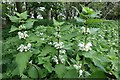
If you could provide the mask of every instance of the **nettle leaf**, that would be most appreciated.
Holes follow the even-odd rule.
[[[82,19],[77,17],[75,18],[77,22],[84,23],[87,21],[84,19]]]
[[[60,26],[64,24],[64,22],[60,22],[56,21],[53,17],[53,20],[54,26]]]
[[[36,66],[32,66],[28,69],[28,73],[29,77],[34,78],[38,78],[38,74],[40,73],[38,73],[36,68],[34,67]]]
[[[28,11],[26,11],[22,13],[18,16],[23,19],[27,19],[27,15],[28,17],[27,12]]]
[[[86,24],[90,24],[97,23],[101,23],[105,21],[104,19],[88,19],[87,21],[86,19]]]
[[[34,34],[30,34],[28,38],[25,40],[28,42],[38,42],[43,43],[44,41],[40,39],[40,37]]]
[[[65,73],[64,78],[78,78],[78,74],[76,70],[75,69],[71,69],[69,70]]]
[[[88,78],[106,78],[108,76],[106,76],[104,71],[100,70],[97,70],[93,72],[92,73]]]
[[[63,78],[63,77],[65,74],[67,70],[65,65],[61,64],[57,64],[55,67],[55,71],[58,77],[59,78]],[[61,69],[62,69],[62,70],[61,71]]]
[[[46,45],[42,50],[41,54],[38,56],[45,56],[50,53],[54,54],[56,50],[54,49],[56,48]]]
[[[12,25],[10,30],[9,33],[13,32],[18,30],[18,28]]]
[[[38,56],[38,64],[42,64],[49,61],[50,60],[50,56],[45,57],[41,56]]]
[[[102,68],[100,69],[104,71],[107,72],[104,66],[104,62],[100,60],[96,57],[97,58],[93,58],[93,61],[96,66],[100,68]]]
[[[25,29],[31,29],[33,27],[33,23],[35,22],[30,22],[32,21],[28,22],[25,24],[23,25],[27,28]]]
[[[15,16],[11,16],[7,15],[11,21],[12,22],[19,22],[21,19]]]
[[[24,53],[19,53],[16,55],[16,59],[15,60],[19,69],[20,74],[21,76],[23,72],[27,65],[28,60],[29,60],[32,55],[30,52],[22,52]]]
[[[42,65],[51,73],[53,70],[52,64],[50,62],[46,62]]]
[[[90,28],[91,35],[92,34],[93,34],[99,30],[101,28]]]

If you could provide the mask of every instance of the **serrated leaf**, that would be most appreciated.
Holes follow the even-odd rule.
[[[33,27],[33,23],[35,22],[28,22],[25,24],[23,25],[27,28],[25,29],[31,29]]]
[[[96,70],[96,71],[92,73],[89,77],[92,78],[106,78],[105,72],[100,70]],[[98,75],[98,73],[99,73],[99,74]]]
[[[79,61],[80,59],[79,55],[77,53],[76,58],[76,60]]]
[[[59,64],[55,66],[55,71],[58,77],[59,78],[63,78],[63,77],[65,74],[67,70],[66,69],[65,65],[61,64]],[[62,69],[62,70],[61,71],[61,69]]]
[[[99,30],[101,28],[90,28],[91,35],[92,34],[93,34]]]
[[[99,23],[106,21],[103,19],[88,19],[87,21],[86,19],[86,24]]]
[[[35,67],[36,66],[31,66],[28,71],[28,73],[29,77],[34,78],[38,78],[38,73]]]
[[[75,69],[71,69],[69,70],[65,73],[64,78],[78,78],[78,74],[76,70]]]
[[[22,52],[24,53],[19,53],[16,55],[16,59],[15,60],[17,64],[20,74],[21,76],[23,72],[27,65],[27,63],[29,59],[32,55],[30,52],[24,52],[26,53]]]
[[[54,27],[55,26],[57,26],[55,27],[60,26],[64,24],[64,22],[59,22],[57,21],[53,18]]]
[[[12,25],[10,30],[9,33],[13,32],[18,30],[18,28]]]
[[[27,15],[28,17],[27,12],[28,11],[26,11],[22,13],[18,16],[22,19],[27,19]]]
[[[51,73],[53,70],[52,64],[50,62],[46,62],[42,65]]]
[[[11,21],[12,22],[19,22],[21,19],[15,16],[11,16],[7,15]]]
[[[48,46],[45,46],[42,50],[41,54],[38,56],[45,56],[49,53],[52,52],[54,54],[55,53],[55,49],[53,47],[46,45]]]

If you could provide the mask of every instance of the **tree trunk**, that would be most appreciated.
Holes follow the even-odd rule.
[[[16,2],[16,6],[17,10],[18,13],[22,13],[22,9],[21,2]]]
[[[51,8],[48,12],[48,20],[51,20]]]

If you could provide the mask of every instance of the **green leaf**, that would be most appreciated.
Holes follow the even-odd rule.
[[[29,77],[34,78],[38,78],[38,73],[36,68],[34,67],[36,66],[32,66],[28,69],[28,73]]]
[[[77,18],[75,18],[77,22],[84,23],[86,22],[86,20],[79,18],[75,17]]]
[[[69,70],[65,73],[64,78],[78,78],[78,74],[76,70],[75,69],[71,69]]]
[[[64,24],[64,22],[59,22],[57,21],[53,18],[54,27],[55,26],[57,26],[55,27],[60,26]]]
[[[80,59],[80,58],[78,54],[77,53],[76,60],[79,61]]]
[[[96,71],[92,73],[89,77],[90,78],[106,78],[105,72],[100,70],[96,70]]]
[[[24,53],[19,53],[16,55],[16,59],[15,60],[17,64],[20,74],[21,76],[23,72],[27,65],[27,63],[29,59],[32,55],[30,52],[24,52],[26,53],[22,52]]]
[[[15,16],[11,16],[7,15],[11,21],[12,22],[19,22],[21,19]]]
[[[9,33],[13,32],[18,30],[18,28],[12,25],[10,30]]]
[[[33,27],[33,23],[35,22],[28,22],[25,24],[23,25],[27,28],[25,29],[31,29]]]
[[[96,66],[100,68],[102,68],[100,69],[104,71],[107,72],[104,66],[104,62],[102,60],[102,62],[96,57],[97,58],[93,58],[93,61]]]
[[[22,13],[18,16],[22,19],[27,19],[27,15],[28,17],[27,12],[28,11],[26,11]]]
[[[51,73],[53,70],[52,64],[50,62],[46,62],[42,65]]]
[[[92,34],[93,34],[99,30],[101,28],[90,28],[91,35]]]
[[[106,21],[103,19],[88,19],[87,21],[86,19],[86,24],[91,24],[96,23],[100,23]]]
[[[63,78],[63,76],[64,76],[66,72],[66,68],[65,65],[61,64],[59,64],[55,66],[55,71],[58,77],[59,78]],[[62,70],[61,71],[61,69],[62,69]]]
[[[45,56],[49,53],[51,52],[53,55],[55,52],[55,48],[47,45],[48,46],[45,46],[42,50],[41,54],[38,56]]]

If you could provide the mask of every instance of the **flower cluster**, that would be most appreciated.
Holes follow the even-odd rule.
[[[54,45],[56,49],[60,49],[64,47],[64,43],[62,42],[54,42],[53,45]]]
[[[66,52],[66,50],[59,50],[59,51],[61,54],[65,54]]]
[[[25,51],[25,52],[31,49],[31,44],[29,43],[28,42],[27,46],[26,46],[22,44],[16,49],[19,50],[21,52]]]
[[[78,44],[80,50],[84,51],[88,51],[91,50],[91,46],[92,46],[91,42],[89,42],[86,44],[84,44],[83,42]]]
[[[19,28],[20,29],[24,29],[27,28],[23,25],[20,25]]]
[[[56,32],[54,33],[55,37],[61,38],[60,37],[62,36]]]
[[[86,29],[83,25],[83,27],[81,27],[82,31],[82,33],[91,33],[89,28]]]
[[[56,62],[57,65],[59,63],[57,57],[58,56],[55,56],[51,59],[55,62]]]
[[[83,72],[82,68],[81,70],[82,64],[74,64],[73,67],[77,70],[79,71],[79,77],[82,76]]]
[[[79,70],[82,66],[82,64],[77,65],[79,64],[74,64],[73,67],[77,70]]]
[[[59,58],[62,64],[63,62],[64,64],[65,60],[63,55],[59,55]]]
[[[23,39],[21,38],[26,39],[28,36],[27,31],[23,31],[25,32],[18,32],[19,39]]]

